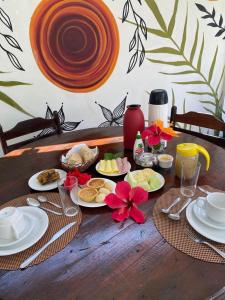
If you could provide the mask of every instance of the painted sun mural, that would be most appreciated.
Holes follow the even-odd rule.
[[[72,92],[81,93],[89,92],[97,89],[104,84],[111,75],[115,67],[118,58],[119,50],[119,31],[114,16],[106,5],[102,0],[44,0],[38,5],[31,19],[30,28],[30,38],[32,50],[37,63],[41,71],[46,78],[54,84],[61,88]]]

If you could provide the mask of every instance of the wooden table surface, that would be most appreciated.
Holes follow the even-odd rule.
[[[205,299],[225,286],[225,265],[206,263],[192,258],[176,250],[163,239],[155,227],[152,218],[153,207],[157,198],[172,187],[179,186],[179,182],[174,178],[174,168],[166,171],[159,170],[165,176],[166,184],[160,191],[150,194],[150,200],[141,207],[145,212],[147,217],[145,224],[139,225],[129,219],[123,224],[114,222],[111,218],[111,210],[106,207],[94,209],[81,208],[83,215],[83,221],[78,233],[72,242],[63,250],[39,265],[27,269],[23,271],[0,271],[0,300],[19,299],[79,300],[86,299],[96,300],[131,299],[159,299],[184,300]],[[11,153],[0,159],[0,199],[1,203],[30,192],[27,182],[31,175],[43,169],[55,167],[60,167],[59,158],[63,151],[70,148],[72,144],[85,141],[91,146],[98,145],[100,149],[100,157],[107,151],[123,151],[122,134],[122,128],[101,128],[95,129],[82,130],[64,134],[59,137],[55,136],[31,144],[24,149]],[[204,172],[205,162],[201,159],[203,165],[199,181],[200,186],[207,184],[225,191],[225,151],[221,148],[192,136],[184,134],[168,144],[167,152],[175,156],[175,144],[183,142],[194,142],[206,147],[211,154],[211,166],[208,172]],[[96,176],[94,168],[90,168],[89,172]],[[131,161],[132,153],[125,151]],[[138,168],[132,162],[132,170]]]

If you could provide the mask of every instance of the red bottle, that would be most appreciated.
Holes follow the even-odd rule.
[[[144,116],[142,110],[140,109],[141,105],[134,104],[127,106],[126,112],[124,116],[124,123],[123,127],[124,139],[124,148],[126,149],[133,150],[134,145],[136,137],[138,131],[142,132],[143,131],[145,127]]]

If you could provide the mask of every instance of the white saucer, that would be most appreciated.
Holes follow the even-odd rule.
[[[195,200],[187,207],[186,212],[186,217],[188,222],[191,226],[195,230],[203,236],[213,241],[220,243],[225,244],[225,229],[224,231],[220,230],[207,226],[200,221],[195,215],[193,208],[196,202],[196,200]]]
[[[101,162],[97,163],[95,168],[98,173],[105,176],[110,177],[116,177],[121,176],[126,174],[130,171],[131,167],[131,166],[130,162],[127,162],[128,166],[128,171],[120,173],[114,173],[112,174],[104,173],[98,170],[98,168],[100,163]]]
[[[165,179],[160,173],[156,172],[155,171],[155,175],[153,175],[159,179],[161,184],[160,185],[158,188],[154,189],[148,190],[148,192],[153,192],[157,191],[162,188],[165,184]],[[137,170],[130,173],[134,174],[139,172],[142,170]],[[127,174],[124,179],[124,181],[127,181],[128,182],[127,178]]]
[[[48,227],[49,222],[48,215],[42,210],[38,208],[32,207],[28,207],[24,206],[26,207],[19,207],[18,209],[22,210],[23,214],[27,216],[29,218],[33,228],[25,238],[19,240],[11,245],[7,246],[1,246],[0,249],[0,256],[6,256],[18,253],[23,251],[31,247],[32,246],[41,239],[41,238],[45,233]]]
[[[76,204],[80,206],[91,208],[94,208],[106,206],[106,203],[89,202],[86,202],[79,198],[77,198],[75,194],[71,192],[70,196],[71,196],[72,201]],[[104,178],[104,180],[112,185],[112,193],[115,193],[116,183],[114,181],[107,179]]]
[[[25,225],[23,232],[20,234],[20,238],[15,240],[16,239],[5,240],[7,239],[1,239],[0,237],[0,248],[2,247],[11,246],[23,240],[30,234],[32,230],[34,225],[34,221],[31,219],[30,215],[28,215],[25,213],[23,213],[24,217]]]
[[[225,223],[222,223],[216,222],[209,218],[206,213],[204,209],[205,208],[201,208],[194,204],[193,209],[195,215],[198,219],[199,220],[206,225],[213,228],[218,229],[225,230]]]
[[[41,171],[35,174],[29,179],[28,184],[31,189],[38,191],[47,191],[52,190],[57,188],[57,181],[43,185],[42,185],[38,182],[37,177],[39,174],[43,172],[44,171]],[[67,173],[65,171],[58,169],[54,169],[59,173],[60,177],[60,178],[65,177]]]

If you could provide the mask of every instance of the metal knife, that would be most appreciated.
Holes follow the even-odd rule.
[[[53,236],[46,244],[33,254],[24,261],[20,266],[21,269],[23,269],[25,268],[35,259],[52,243],[60,237],[68,230],[74,225],[78,222],[72,222],[61,229],[56,233]]]

